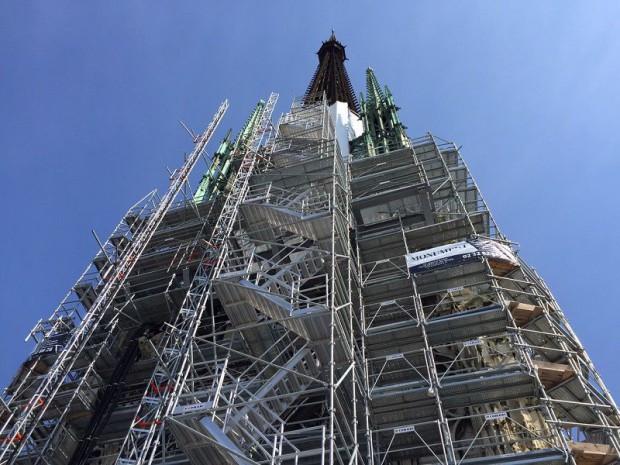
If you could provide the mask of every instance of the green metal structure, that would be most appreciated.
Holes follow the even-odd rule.
[[[238,154],[244,153],[266,103],[261,99],[257,104],[235,140],[231,142],[230,137],[233,129],[228,131],[213,157],[210,167],[203,176],[193,197],[194,202],[198,203],[209,200],[221,193],[226,192],[230,177],[236,172],[235,163]]]
[[[351,146],[354,158],[359,158],[365,156],[374,156],[410,146],[405,131],[405,126],[400,122],[397,112],[400,108],[395,105],[392,94],[386,85],[382,91],[372,68],[368,68],[366,72],[366,78],[367,94],[365,99],[363,94],[360,95],[361,107],[361,117],[364,127],[364,134],[352,141]]]

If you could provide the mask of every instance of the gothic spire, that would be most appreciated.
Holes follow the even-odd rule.
[[[252,134],[257,126],[265,104],[264,100],[260,100],[257,104],[246,122],[234,141],[232,143],[230,137],[233,129],[229,130],[212,158],[211,164],[208,170],[203,176],[194,195],[194,201],[199,202],[208,200],[214,195],[222,191],[228,182],[231,175],[235,155],[246,150]]]
[[[349,109],[355,112],[359,113],[359,106],[356,98],[344,64],[346,59],[345,46],[340,43],[336,38],[333,29],[330,38],[324,42],[317,53],[319,57],[319,64],[315,72],[311,82],[306,91],[304,98],[305,103],[312,103],[321,99],[324,91],[330,105],[337,101],[348,103]]]
[[[366,72],[367,96],[361,96],[362,108],[360,115],[364,126],[364,134],[351,142],[351,150],[354,156],[371,156],[407,147],[409,143],[405,132],[405,128],[400,121],[397,112],[399,108],[395,105],[393,97],[387,86],[382,90],[372,68],[368,68]]]
[[[381,104],[385,97],[381,89],[377,79],[372,68],[368,68],[366,72],[367,98],[368,103],[375,106],[375,107]]]

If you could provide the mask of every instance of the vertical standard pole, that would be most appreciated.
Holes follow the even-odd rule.
[[[324,424],[322,427],[322,448],[321,461],[321,465],[325,465],[325,452],[326,432],[326,428]]]
[[[349,338],[351,362],[355,365],[351,373],[352,405],[353,415],[354,455],[349,463],[357,465],[358,461],[359,448],[357,407],[358,401],[358,367],[356,366],[359,359],[356,355],[355,331],[353,303],[352,269],[353,263],[350,237],[347,237],[345,242],[347,246],[346,253],[348,262],[347,271],[347,296],[349,327],[350,338]],[[344,197],[346,201],[345,209],[346,213],[346,223],[345,228],[350,234],[349,227],[353,222],[351,208],[350,173],[347,165],[343,165],[343,174],[345,178],[346,192]]]
[[[333,154],[332,183],[331,228],[331,278],[329,282],[330,285],[328,291],[330,311],[330,353],[329,410],[330,414],[329,423],[329,465],[334,465],[335,445],[335,351],[335,317],[336,305],[335,296],[336,288],[335,284],[336,274],[335,244],[336,236],[335,230],[336,210],[334,206],[336,197],[336,161],[335,154]],[[323,103],[323,123],[324,143],[326,143],[325,131],[328,130],[329,118],[326,98],[324,96]]]
[[[452,465],[457,463],[449,429],[448,422],[443,412],[443,406],[439,392],[439,381],[428,336],[426,329],[427,324],[414,276],[411,277],[413,288],[414,302],[417,318],[419,322],[424,342],[424,351],[429,379],[429,395],[435,397],[438,416],[438,426],[440,431],[442,446],[446,452],[445,457],[448,465]]]
[[[129,244],[113,274],[105,284],[79,326],[73,333],[70,339],[33,394],[31,403],[20,414],[10,431],[11,437],[20,437],[20,441],[0,449],[0,463],[15,463],[34,431],[42,420],[50,405],[52,405],[66,378],[75,365],[90,339],[108,311],[113,306],[114,300],[138,261],[187,179],[223,117],[228,107],[228,101],[224,101],[221,105],[190,155],[179,171],[179,175],[173,179],[166,193],[151,216],[147,220],[144,227]]]

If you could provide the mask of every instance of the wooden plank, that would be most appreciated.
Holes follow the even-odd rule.
[[[606,465],[611,463],[619,457],[611,445],[581,442],[579,443],[571,443],[570,445],[573,452],[575,461],[577,465]]]
[[[488,262],[493,272],[497,276],[504,276],[511,272],[511,271],[517,267],[514,264],[503,261],[490,259],[489,258]]]
[[[571,378],[575,373],[569,365],[553,363],[535,360],[534,364],[537,368],[539,377],[545,388],[548,389],[552,388],[565,381]]]
[[[524,326],[531,321],[537,317],[542,313],[542,308],[538,306],[533,305],[514,301],[509,302],[509,308],[518,328]]]

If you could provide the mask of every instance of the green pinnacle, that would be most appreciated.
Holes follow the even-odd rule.
[[[399,108],[395,105],[393,97],[387,86],[382,90],[372,68],[367,68],[366,75],[367,94],[366,99],[361,94],[361,116],[364,128],[363,135],[352,141],[351,146],[354,157],[374,156],[383,153],[403,148],[409,146],[408,139],[405,133],[405,128],[399,120],[397,112]]]
[[[200,182],[193,199],[196,203],[212,199],[215,196],[225,191],[231,177],[235,169],[234,162],[240,158],[239,155],[244,153],[260,117],[265,104],[264,100],[260,100],[257,104],[253,111],[235,140],[231,144],[230,137],[232,130],[229,130],[214,155],[210,166]]]

